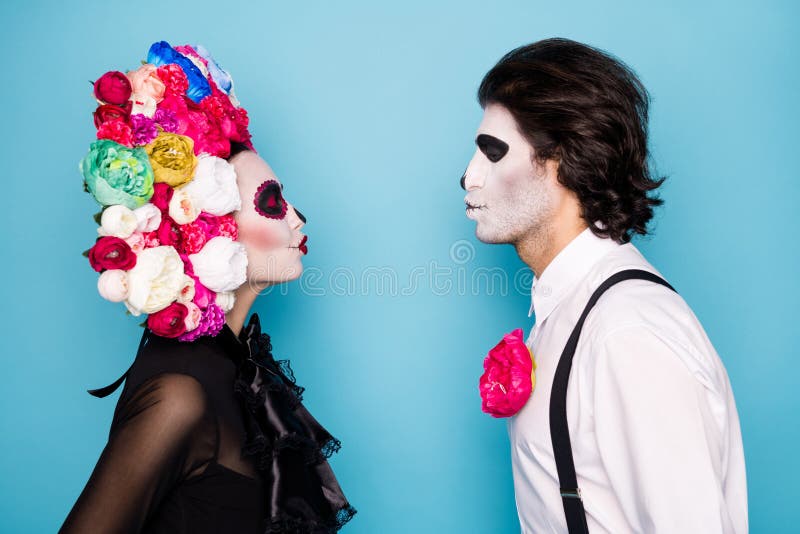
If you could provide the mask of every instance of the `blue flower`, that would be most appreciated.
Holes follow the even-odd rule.
[[[194,63],[186,57],[178,52],[165,41],[161,41],[151,45],[148,53],[147,62],[157,66],[169,64],[176,64],[180,66],[186,75],[189,86],[186,92],[186,96],[196,103],[199,103],[202,99],[211,94],[211,89],[207,79]]]
[[[207,61],[208,70],[212,78],[220,90],[229,95],[233,85],[233,82],[229,74],[219,66],[204,46],[198,44],[193,47],[198,54]]]

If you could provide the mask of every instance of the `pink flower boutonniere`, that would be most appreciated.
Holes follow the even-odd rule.
[[[516,329],[504,337],[488,354],[484,360],[484,372],[479,381],[479,389],[482,400],[482,411],[497,418],[513,416],[523,407],[530,397],[535,385],[535,364],[532,353],[523,340],[523,329]]]

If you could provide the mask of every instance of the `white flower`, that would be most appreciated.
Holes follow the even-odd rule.
[[[201,210],[199,206],[195,203],[193,198],[184,187],[179,187],[175,189],[169,204],[169,216],[177,223],[181,225],[190,223],[197,219]]]
[[[128,237],[125,240],[132,250],[137,255],[143,251],[145,247],[145,241],[144,237],[142,233],[137,231],[132,234]]]
[[[128,273],[129,295],[125,303],[133,315],[139,315],[143,313],[153,313],[164,308],[177,299],[184,284],[184,266],[175,248],[168,246],[161,246],[143,250],[137,257],[137,263]]]
[[[136,114],[141,114],[149,118],[153,117],[156,111],[157,103],[153,97],[146,94],[138,93],[131,94],[130,101],[132,102],[131,115]]]
[[[108,207],[102,212],[101,221],[101,225],[98,229],[98,234],[102,236],[112,236],[124,239],[128,238],[137,228],[137,218],[133,211],[122,205],[113,205]]]
[[[98,291],[102,297],[112,302],[120,302],[126,299],[129,293],[128,276],[126,271],[118,269],[111,269],[103,272],[98,279]]]
[[[195,329],[199,326],[200,320],[202,316],[202,312],[199,307],[192,302],[187,302],[183,304],[188,308],[188,313],[185,319],[185,323],[186,331],[191,331]]]
[[[183,303],[187,303],[192,301],[195,295],[195,283],[194,279],[187,275],[185,276],[177,301]]]
[[[236,180],[236,173],[234,167],[224,159],[208,155],[200,155],[197,160],[194,176],[190,182],[179,188],[175,192],[184,191],[190,194],[194,205],[200,210],[214,215],[221,216],[240,209],[241,201]]]
[[[208,241],[198,253],[189,256],[195,274],[203,285],[214,292],[233,291],[246,281],[247,258],[246,251],[243,245],[224,236],[217,236]]]
[[[226,313],[231,310],[233,306],[235,301],[235,297],[234,292],[230,291],[224,291],[216,294],[216,304]]]
[[[133,210],[137,220],[137,226],[136,230],[140,232],[149,232],[157,230],[161,223],[161,219],[162,215],[160,209],[150,202],[140,207]]]

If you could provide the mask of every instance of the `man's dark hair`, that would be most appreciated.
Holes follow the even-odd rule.
[[[596,235],[609,237],[621,243],[629,243],[632,233],[647,235],[647,225],[653,215],[653,207],[662,204],[661,199],[648,197],[647,193],[659,187],[665,179],[652,178],[648,163],[647,130],[649,95],[635,73],[621,61],[600,50],[571,40],[556,38],[541,41],[510,51],[485,75],[478,91],[478,100],[483,108],[492,103],[503,105],[513,115],[522,133],[532,145],[539,164],[550,158],[558,161],[558,179],[561,184],[576,194],[582,207],[582,217]],[[602,221],[604,229],[594,224]]]

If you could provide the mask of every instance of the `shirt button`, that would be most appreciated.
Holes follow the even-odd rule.
[[[552,290],[550,286],[545,286],[541,288],[541,292],[540,294],[545,297],[547,297],[551,296]]]

